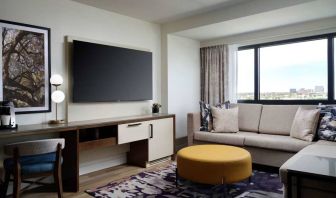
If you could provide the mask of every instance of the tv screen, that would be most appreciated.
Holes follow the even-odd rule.
[[[105,45],[73,40],[73,63],[72,67],[73,81],[73,102],[100,102],[123,101],[131,101],[152,100],[152,53],[150,52]]]

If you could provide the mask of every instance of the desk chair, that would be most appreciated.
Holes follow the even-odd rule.
[[[53,175],[55,183],[57,187],[58,197],[62,197],[63,190],[62,185],[61,167],[62,161],[61,152],[64,147],[65,142],[64,139],[46,139],[42,140],[29,141],[4,145],[4,151],[6,155],[13,156],[4,160],[5,178],[3,190],[1,197],[6,197],[7,190],[11,175],[13,175],[13,197],[18,198],[20,193],[21,182],[26,183],[31,183],[44,184],[40,182],[35,182],[27,181],[23,180],[32,178],[43,177]]]

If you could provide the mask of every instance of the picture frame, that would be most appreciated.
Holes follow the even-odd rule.
[[[1,71],[0,76],[0,101],[8,100],[13,102],[15,107],[15,114],[17,114],[51,112],[51,86],[49,82],[50,76],[50,28],[43,27],[8,21],[0,20],[0,43],[1,41],[0,53],[1,57],[0,62],[0,67]]]

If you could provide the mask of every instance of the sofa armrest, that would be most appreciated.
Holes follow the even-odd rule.
[[[196,113],[188,113],[187,116],[187,124],[188,140],[188,144],[189,146],[193,144],[194,133],[195,131],[199,131],[200,125],[200,113],[198,112]]]

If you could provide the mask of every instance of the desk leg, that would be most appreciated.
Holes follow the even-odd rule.
[[[301,179],[299,175],[296,175],[296,198],[301,198]]]
[[[292,176],[290,172],[287,172],[287,196],[288,198],[292,198]]]
[[[175,171],[177,172],[175,172],[176,178],[175,183],[177,189],[178,187],[178,178],[179,180],[178,175],[178,169],[177,167]]]
[[[130,143],[130,150],[127,154],[127,163],[130,164],[138,166],[145,167],[146,169],[148,158],[148,140],[146,139],[147,140],[142,140]]]
[[[60,137],[65,139],[65,148],[63,149],[62,156],[63,156],[62,173],[63,187],[64,191],[69,192],[75,192],[79,191],[79,156],[78,141],[79,143],[78,135],[78,131],[68,131],[60,134]]]

